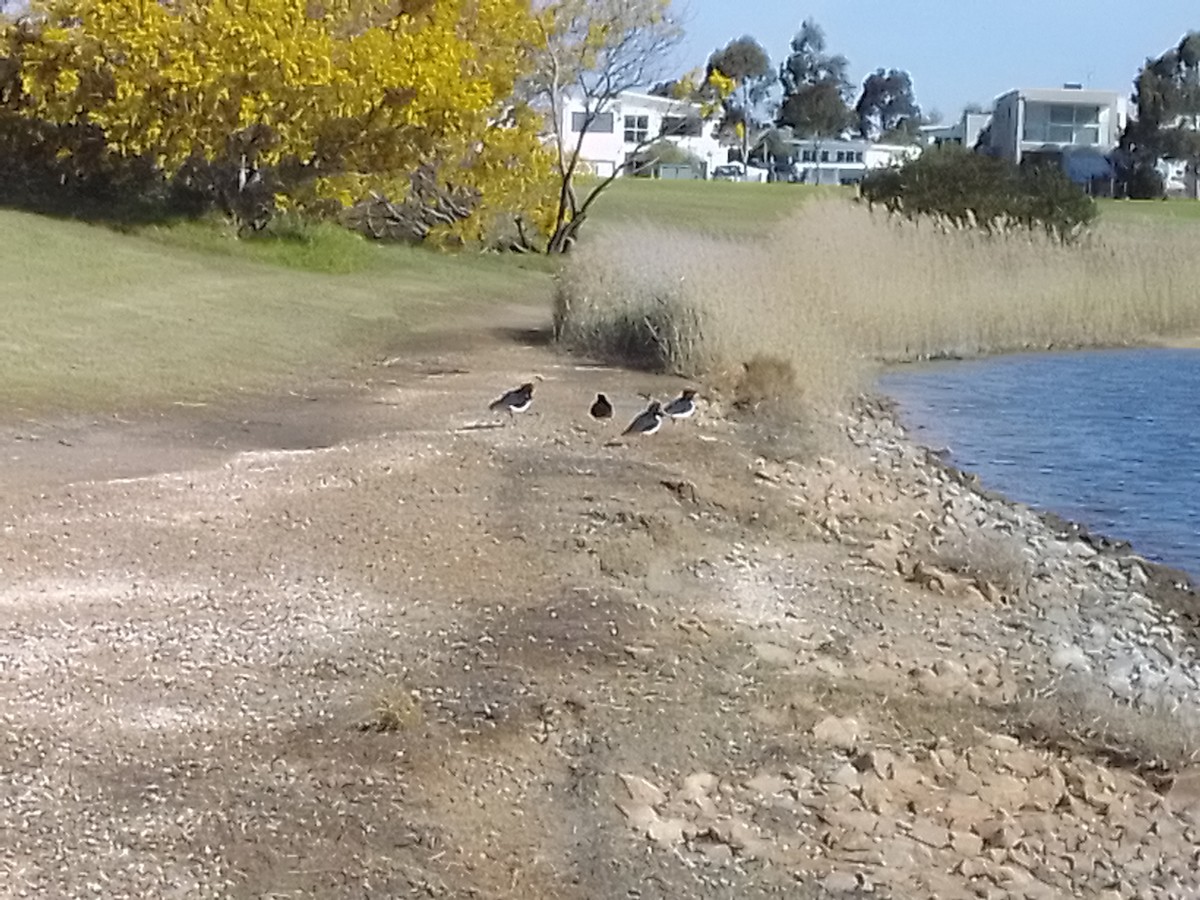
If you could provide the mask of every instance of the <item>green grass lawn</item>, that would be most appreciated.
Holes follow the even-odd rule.
[[[1182,199],[1160,200],[1122,200],[1100,199],[1099,203],[1100,215],[1103,220],[1115,222],[1138,221],[1193,223],[1200,223],[1200,202]]]
[[[637,178],[622,178],[612,183],[595,203],[588,224],[608,226],[637,222],[737,235],[760,233],[769,229],[773,223],[795,211],[806,201],[818,196],[845,193],[844,189],[777,183],[761,184],[724,181],[676,180],[656,180]],[[581,187],[589,187],[591,183],[583,181]],[[586,240],[587,225],[582,232]]]
[[[469,254],[456,255],[403,247],[381,247],[344,234],[319,236],[312,242],[237,242],[210,225],[192,224],[129,233],[10,210],[0,210],[0,285],[5,325],[0,335],[0,417],[35,412],[133,409],[209,400],[239,391],[261,389],[317,371],[332,371],[381,353],[405,335],[430,327],[448,314],[484,309],[490,304],[549,300],[548,262],[542,258]],[[354,271],[336,275],[296,267],[327,268],[331,241],[354,259]]]

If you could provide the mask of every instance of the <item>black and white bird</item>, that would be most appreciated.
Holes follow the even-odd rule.
[[[606,396],[602,393],[598,393],[596,398],[589,411],[591,416],[596,419],[603,419],[612,418],[614,411],[613,406]]]
[[[658,431],[662,424],[664,415],[661,405],[658,401],[652,401],[645,411],[638,415],[623,433],[623,435],[638,434],[650,435]]]
[[[507,411],[511,418],[516,413],[528,411],[532,403],[534,386],[533,382],[527,382],[514,389],[510,390],[489,405],[489,410],[494,412]]]
[[[692,389],[684,389],[679,397],[667,404],[663,411],[668,416],[674,419],[682,419],[690,417],[696,412],[697,407],[695,401],[696,391]]]

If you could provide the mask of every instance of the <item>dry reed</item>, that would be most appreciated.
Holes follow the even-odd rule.
[[[1191,229],[1157,227],[1151,223],[1102,223],[1078,245],[1065,246],[1041,235],[1022,232],[992,236],[900,222],[843,200],[813,203],[759,239],[719,237],[647,226],[606,233],[579,249],[558,281],[555,328],[564,343],[599,354],[694,376],[726,371],[760,354],[792,361],[808,401],[839,401],[859,385],[874,363],[1038,349],[1121,345],[1200,331],[1200,259]]]

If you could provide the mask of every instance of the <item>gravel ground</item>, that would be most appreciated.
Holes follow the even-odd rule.
[[[711,396],[696,417],[641,440],[612,441],[643,404],[638,391],[677,392],[679,381],[578,365],[532,342],[433,346],[307,393],[130,421],[108,419],[11,423],[3,429],[0,620],[0,897],[833,897],[1190,897],[1199,894],[1200,734],[1195,595],[1183,576],[1147,564],[1120,547],[991,496],[910,443],[884,407],[872,403],[823,430],[734,418]],[[487,413],[490,399],[537,374],[534,410],[511,423]],[[584,413],[598,389],[616,402],[616,421],[594,424]]]

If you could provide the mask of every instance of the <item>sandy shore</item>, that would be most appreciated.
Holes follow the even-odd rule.
[[[0,658],[5,741],[0,742],[0,897],[851,897],[1190,897],[1199,893],[1200,679],[1195,595],[1183,577],[978,488],[909,441],[882,404],[866,403],[853,417],[816,424],[734,415],[710,397],[697,417],[641,441],[613,445],[614,429],[583,414],[597,389],[615,399],[620,427],[641,407],[638,391],[675,392],[681,382],[579,365],[540,346],[446,343],[304,400],[139,422],[29,422],[5,431]],[[538,372],[536,413],[501,428],[486,415],[488,400]]]

